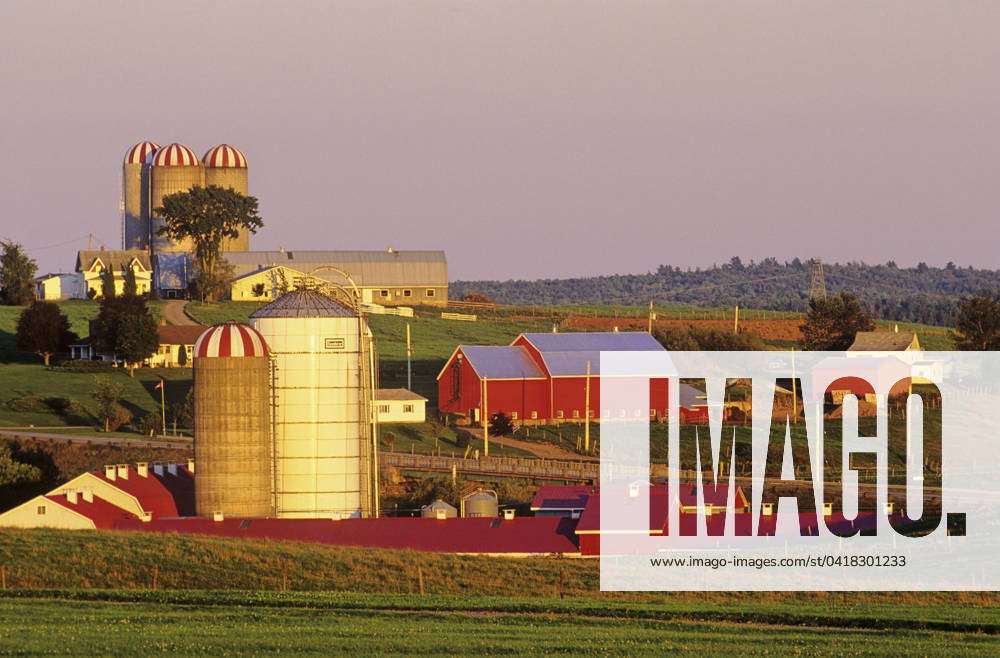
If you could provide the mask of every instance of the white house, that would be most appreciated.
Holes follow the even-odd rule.
[[[53,301],[60,301],[70,299],[81,299],[86,297],[84,290],[83,275],[79,273],[51,273],[34,279],[36,298],[40,300]]]
[[[378,422],[383,423],[405,423],[410,422],[417,423],[424,422],[426,417],[426,405],[427,399],[404,388],[395,389],[377,389],[375,400]]]

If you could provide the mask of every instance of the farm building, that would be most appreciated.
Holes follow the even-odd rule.
[[[377,389],[375,397],[376,412],[380,423],[423,423],[426,418],[426,398],[404,388],[394,389]]]
[[[232,267],[235,276],[231,289],[231,297],[235,300],[269,301],[294,286],[296,282],[316,279],[344,286],[345,280],[335,269],[348,273],[360,290],[362,303],[386,306],[445,305],[448,299],[447,262],[443,251],[401,251],[390,248],[384,251],[320,251],[298,250],[227,252],[222,255]]]
[[[36,299],[50,301],[58,301],[83,298],[85,294],[83,284],[83,275],[79,273],[52,273],[34,278]]]
[[[588,416],[596,420],[600,415],[600,351],[664,351],[663,347],[647,332],[596,332],[592,333],[527,333],[519,335],[510,346],[457,346],[438,376],[438,406],[441,411],[465,416],[474,422],[480,422],[485,402],[487,415],[503,412],[517,422],[532,423],[572,421],[581,422]],[[650,408],[618,410],[631,416],[647,414],[652,418],[664,419],[668,412],[667,379],[654,379],[650,385]],[[681,387],[681,422],[707,422],[708,404],[695,389]],[[589,378],[589,403],[586,397]]]
[[[146,360],[145,365],[152,367],[164,367],[191,366],[194,346],[198,338],[208,327],[200,325],[169,325],[161,324],[157,329],[159,344],[157,351]]]
[[[894,332],[882,331],[869,331],[857,332],[854,341],[847,351],[854,352],[860,351],[886,353],[905,351],[920,351],[921,349],[917,335],[913,332],[899,332],[897,327]]]
[[[101,297],[102,293],[102,283],[101,276],[104,271],[109,269],[114,272],[115,289],[118,296],[124,292],[124,271],[131,268],[135,275],[138,294],[144,294],[150,291],[152,283],[153,269],[148,251],[142,250],[109,250],[101,249],[79,251],[76,264],[76,272],[81,274],[83,278],[81,294],[85,296]]]

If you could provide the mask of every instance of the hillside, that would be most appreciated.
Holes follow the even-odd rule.
[[[663,264],[655,272],[562,279],[489,281],[456,281],[451,284],[450,296],[457,299],[470,292],[484,293],[499,303],[517,305],[609,304],[639,305],[649,302],[732,308],[736,304],[748,308],[801,311],[805,308],[810,284],[810,263],[798,260],[782,263],[772,258],[756,263],[744,264],[734,257],[729,263],[704,269],[683,269]],[[951,264],[943,268],[921,264],[913,268],[899,268],[891,261],[880,266],[861,263],[824,264],[827,292],[834,293],[844,290],[854,291],[878,318],[950,326],[959,299],[985,290],[1000,291],[1000,270],[960,268]]]

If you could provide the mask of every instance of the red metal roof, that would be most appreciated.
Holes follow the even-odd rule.
[[[234,147],[226,144],[221,144],[208,150],[203,157],[202,161],[208,167],[226,167],[247,168],[247,163],[246,158],[242,152]]]
[[[152,164],[157,167],[166,166],[198,166],[200,162],[192,149],[185,145],[177,143],[173,143],[157,150],[154,154],[152,160]]]
[[[535,511],[541,511],[545,510],[554,511],[583,510],[590,495],[596,491],[595,487],[587,485],[551,485],[549,486],[541,486],[536,493],[530,508]]]
[[[161,147],[156,142],[144,141],[136,144],[130,148],[126,154],[124,161],[125,164],[141,164],[145,163],[148,157]]]
[[[111,529],[115,527],[115,523],[119,521],[137,520],[136,516],[96,496],[89,502],[85,501],[82,494],[78,494],[77,503],[70,502],[65,494],[59,495],[46,495],[45,498],[66,508],[82,515],[90,519],[94,522],[97,529]]]
[[[135,497],[139,502],[143,510],[153,513],[154,517],[174,517],[194,514],[194,482],[192,474],[184,467],[178,465],[175,475],[171,475],[165,467],[163,476],[156,476],[151,465],[146,477],[140,476],[134,467],[128,466],[128,479],[116,476],[114,480],[108,479],[103,471],[94,471],[93,475],[124,492]]]
[[[499,518],[453,518],[449,519],[411,518],[350,519],[338,521],[326,519],[227,519],[218,522],[204,518],[156,519],[146,523],[136,520],[123,520],[114,526],[119,529],[157,532],[259,538],[314,542],[332,545],[454,553],[501,553],[526,554],[577,553],[578,547],[573,533],[576,521],[558,517],[518,517],[509,521]]]
[[[266,342],[261,334],[248,325],[231,322],[223,324],[216,325],[204,331],[197,339],[194,349],[194,358],[219,357],[268,356],[268,350]]]

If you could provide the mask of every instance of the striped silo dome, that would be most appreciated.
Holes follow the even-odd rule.
[[[161,146],[156,143],[148,141],[144,141],[136,144],[130,148],[127,152],[124,160],[124,164],[141,164],[145,163],[147,158]]]
[[[195,166],[199,164],[199,161],[192,149],[185,145],[177,143],[172,144],[158,149],[153,157],[152,164],[155,166]]]
[[[203,164],[208,167],[224,167],[247,168],[247,163],[244,154],[236,148],[226,144],[221,144],[208,150],[205,154],[202,160]]]
[[[231,322],[224,324],[216,325],[203,332],[196,342],[194,348],[194,358],[219,357],[268,356],[268,350],[265,340],[256,330],[244,324]]]

